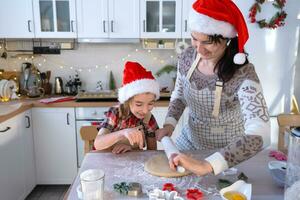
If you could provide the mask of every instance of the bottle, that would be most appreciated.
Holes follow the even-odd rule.
[[[299,199],[300,195],[299,190],[300,192],[300,127],[298,127],[291,130],[290,134],[288,151],[287,170],[285,184],[285,188],[284,199],[287,200],[294,200]]]

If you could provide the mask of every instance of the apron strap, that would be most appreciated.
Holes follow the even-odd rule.
[[[212,114],[213,117],[216,118],[218,117],[220,110],[221,97],[223,86],[223,82],[219,80],[216,83],[215,97],[213,109]],[[191,76],[196,68],[199,62],[201,57],[200,54],[197,54],[196,58],[193,63],[186,76],[187,79],[189,80]]]
[[[196,58],[193,63],[186,76],[187,79],[189,80],[194,71],[197,66],[199,62],[201,57],[200,54],[197,54]]]
[[[215,97],[213,109],[212,114],[213,117],[216,118],[218,117],[220,110],[221,97],[223,86],[223,82],[219,80],[217,80],[216,84]]]

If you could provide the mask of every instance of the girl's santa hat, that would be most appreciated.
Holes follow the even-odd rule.
[[[238,48],[239,52],[234,57],[234,64],[244,64],[246,60],[246,56],[244,52],[244,46],[249,37],[247,27],[245,21],[241,12],[237,6],[230,0],[197,0],[193,5],[189,17],[189,22],[190,30],[210,35],[215,35],[213,34],[221,35],[226,38],[233,38],[238,36]]]
[[[155,94],[156,98],[156,100],[159,99],[160,95],[160,90],[158,82],[155,79],[151,72],[146,70],[143,66],[136,62],[126,62],[125,67],[123,73],[123,81],[122,86],[118,91],[118,99],[120,103],[123,103],[135,95],[149,92]]]

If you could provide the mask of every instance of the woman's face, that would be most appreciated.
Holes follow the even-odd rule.
[[[206,59],[218,59],[223,55],[226,48],[226,40],[221,38],[220,43],[213,42],[209,40],[209,36],[205,34],[197,32],[192,31],[191,33],[192,41],[192,46],[196,48],[197,52],[201,55],[201,58]]]
[[[146,114],[152,110],[154,106],[155,100],[155,95],[151,93],[142,93],[144,94],[139,94],[134,96],[129,102],[130,111],[134,114],[137,118],[142,119],[146,116]]]

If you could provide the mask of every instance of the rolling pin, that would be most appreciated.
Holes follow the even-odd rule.
[[[169,161],[171,158],[172,154],[178,154],[180,153],[179,150],[178,150],[173,142],[170,137],[166,136],[164,136],[161,140],[161,142],[164,148],[164,150]],[[184,173],[186,169],[181,166],[176,166],[176,171],[180,173]]]

